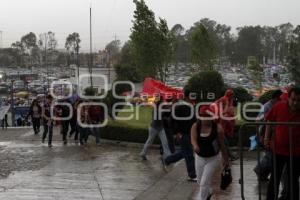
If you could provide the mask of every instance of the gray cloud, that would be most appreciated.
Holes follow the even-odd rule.
[[[147,4],[155,13],[157,17],[161,17],[166,19],[170,27],[177,23],[182,24],[185,28],[189,28],[193,23],[205,17],[211,18],[221,23],[230,25],[234,28],[245,25],[269,25],[274,26],[283,23],[290,22],[295,25],[300,24],[300,16],[297,11],[300,6],[300,0],[196,0],[145,0]],[[0,30],[3,31],[3,42],[4,46],[9,46],[13,42],[20,39],[21,36],[31,31],[37,34],[51,30],[56,33],[60,48],[64,47],[65,39],[69,33],[76,32],[80,33],[82,40],[82,49],[87,51],[89,40],[89,12],[90,0],[1,0],[0,15]],[[92,0],[93,10],[93,40],[94,51],[103,48],[109,41],[113,40],[115,35],[123,42],[127,40],[129,35],[133,17],[134,5],[132,0]]]

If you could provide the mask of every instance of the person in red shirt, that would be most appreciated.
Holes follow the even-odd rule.
[[[271,126],[266,126],[266,131],[264,143],[268,149],[270,145],[275,156],[275,170],[272,170],[270,181],[268,187],[267,200],[277,199],[279,187],[280,179],[283,169],[286,164],[287,168],[288,180],[288,185],[289,191],[287,191],[287,199],[292,200],[299,200],[299,187],[300,165],[300,125],[290,127],[285,125],[279,125],[275,127],[275,133],[272,137],[274,142],[269,142],[271,138]],[[289,96],[288,101],[281,101],[274,105],[273,107],[267,115],[266,120],[270,122],[300,122],[300,87],[293,87],[289,92]],[[291,129],[291,134],[292,139],[290,141],[289,134],[289,129]],[[293,176],[291,177],[290,168],[292,167]],[[274,183],[276,183],[276,191],[274,191]],[[292,187],[294,193],[291,193],[290,187]],[[290,155],[292,159],[292,163],[290,163]],[[292,150],[290,154],[290,147],[292,147]],[[289,184],[292,182],[292,185]]]
[[[90,105],[88,108],[88,123],[92,126],[89,131],[89,133],[95,137],[96,141],[96,145],[98,146],[102,145],[100,143],[100,129],[99,125],[105,120],[105,116],[103,108],[99,105]],[[88,140],[89,134],[86,135],[86,140]]]
[[[224,132],[225,140],[225,146],[229,147],[229,139],[234,137],[234,133],[235,121],[234,117],[235,117],[233,101],[234,101],[234,94],[233,90],[230,89],[226,90],[225,95],[210,105],[210,108],[213,113],[218,117],[218,122],[222,127]],[[230,150],[231,149],[227,148],[231,162],[239,158],[230,151]]]

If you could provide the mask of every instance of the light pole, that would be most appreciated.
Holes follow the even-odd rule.
[[[3,46],[2,41],[2,33],[3,33],[0,29],[0,48],[3,48],[2,44]]]
[[[11,80],[11,115],[12,127],[15,126],[15,119],[14,104],[14,80]]]
[[[27,98],[27,102],[29,106],[30,104],[30,97],[29,99],[30,95],[29,86],[29,82],[26,81],[26,86],[28,94]]]
[[[80,75],[79,68],[79,44],[77,44],[76,49],[77,59],[76,57],[77,67],[77,88],[79,88],[79,73]]]
[[[91,88],[93,88],[93,84],[92,73],[93,62],[92,47],[92,9],[90,5],[90,68],[89,66],[90,80]]]
[[[110,85],[111,80],[110,75],[110,53],[109,49],[106,49],[107,57],[107,61],[108,75],[108,82]]]
[[[47,60],[47,40],[48,36],[47,38],[47,33],[44,33],[44,41],[45,45],[44,49],[45,53],[45,64],[47,77],[48,79],[47,78],[47,82],[48,92],[49,90],[49,72]]]

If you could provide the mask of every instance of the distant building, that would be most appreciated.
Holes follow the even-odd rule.
[[[26,82],[32,82],[30,81],[34,80],[38,78],[38,74],[36,73],[34,73],[30,71],[23,71],[19,72],[19,71],[17,72],[7,73],[6,75],[6,79],[11,80],[20,80]]]

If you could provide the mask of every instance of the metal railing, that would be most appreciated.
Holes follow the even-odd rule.
[[[291,127],[296,126],[300,126],[300,122],[247,122],[240,127],[238,135],[239,135],[239,144],[240,166],[240,178],[239,182],[241,186],[241,200],[245,200],[244,189],[244,179],[243,152],[243,137],[242,130],[244,127],[251,126],[267,125],[274,126],[283,125],[288,126],[289,148],[290,173],[290,177],[294,177],[293,176],[294,172],[293,165],[293,147],[294,149],[291,130]],[[259,144],[257,146],[257,154],[258,172],[259,176],[261,175],[260,170],[261,172],[261,161],[260,156],[261,148]],[[275,173],[274,174],[274,182],[275,200],[279,199],[278,198],[278,191],[277,182],[278,180]],[[258,178],[258,184],[259,200],[263,199],[262,198],[262,187],[261,180],[262,179]],[[290,194],[290,199],[294,199],[293,194],[293,183],[292,178],[290,178],[290,188],[289,186]],[[275,153],[271,153],[273,154],[273,169],[276,173],[276,157]],[[274,144],[275,140],[276,134],[272,134],[272,143]],[[272,146],[272,151],[276,151],[275,146]],[[259,138],[259,134],[257,130],[257,138]]]

